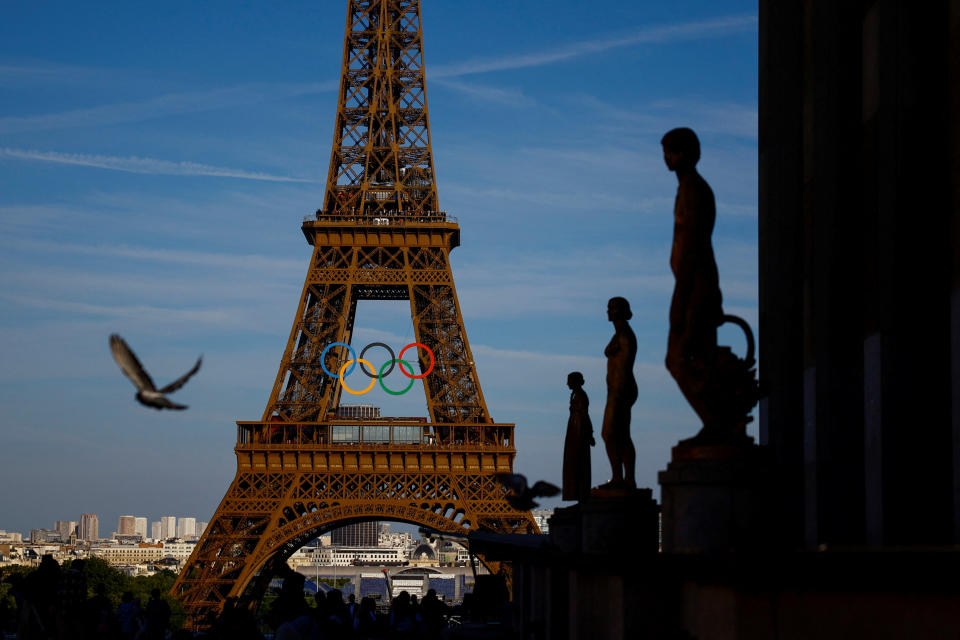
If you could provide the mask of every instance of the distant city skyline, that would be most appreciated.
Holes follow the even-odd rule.
[[[21,534],[25,540],[31,537],[31,531],[57,531],[62,541],[67,542],[72,532],[76,532],[78,541],[102,540],[109,539],[111,534],[122,535],[140,535],[145,539],[159,540],[201,536],[209,521],[190,516],[162,516],[159,520],[151,521],[148,517],[125,515],[117,517],[117,527],[108,533],[100,531],[100,519],[97,513],[81,514],[81,521],[55,520],[52,528],[43,523],[38,523],[21,530],[0,523],[0,531]],[[333,534],[355,542],[362,540],[368,542],[375,538],[377,530],[376,523],[359,523],[368,526],[348,525],[326,532],[328,536]],[[418,525],[393,522],[394,527],[400,531],[411,532],[418,530]],[[85,538],[82,527],[87,527],[87,532],[95,532],[93,538]],[[386,520],[383,524],[389,524]]]
[[[157,539],[191,537],[201,535],[208,522],[191,516],[163,516],[160,520],[150,522],[148,517],[128,515],[118,516],[116,528],[107,533],[100,531],[100,519],[97,513],[82,514],[80,521],[56,520],[51,527],[44,523],[37,523],[21,531],[0,522],[0,530],[24,534],[25,538],[29,536],[31,531],[57,531],[65,543],[72,533],[76,532],[78,540],[108,539],[111,533],[126,536],[139,534],[145,539]],[[147,536],[148,521],[151,528]]]

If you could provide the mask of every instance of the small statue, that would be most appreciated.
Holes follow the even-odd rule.
[[[595,445],[592,423],[589,416],[589,398],[583,389],[584,379],[580,372],[571,372],[567,379],[567,385],[571,390],[569,416],[564,445],[562,499],[581,501],[589,498],[590,493],[591,473],[590,447]]]
[[[608,319],[614,324],[615,333],[604,352],[607,359],[607,399],[601,433],[612,468],[612,479],[600,489],[635,489],[635,449],[630,436],[630,418],[631,408],[638,396],[638,389],[633,373],[633,368],[637,350],[637,343],[635,335],[627,322],[632,316],[628,301],[621,297],[613,297],[608,302]]]
[[[724,315],[717,267],[711,243],[716,214],[715,200],[711,188],[695,169],[700,156],[700,146],[696,134],[687,127],[668,131],[661,141],[667,169],[676,173],[679,182],[674,211],[674,233],[670,264],[676,281],[670,309],[670,325],[666,365],[687,400],[704,424],[697,436],[680,444],[741,444],[749,441],[744,426],[752,419],[748,415],[758,398],[753,356],[753,336],[746,322],[737,317]],[[717,327],[727,321],[737,323],[747,334],[748,350],[747,359],[740,359],[727,347],[717,347]]]

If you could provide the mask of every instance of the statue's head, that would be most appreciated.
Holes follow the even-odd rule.
[[[632,313],[630,309],[629,303],[624,297],[614,297],[609,300],[607,309],[608,313],[608,319],[612,321],[617,319],[628,320],[632,318]]]
[[[675,171],[679,169],[695,167],[700,158],[700,143],[694,131],[685,127],[673,129],[666,133],[661,141],[663,147],[665,163],[670,171]]]
[[[575,371],[568,374],[567,382],[567,386],[572,389],[577,388],[582,388],[585,383],[582,373],[577,371]]]

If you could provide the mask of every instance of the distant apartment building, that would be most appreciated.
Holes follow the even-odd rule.
[[[337,409],[336,416],[350,418],[361,420],[380,418],[380,408],[372,405],[340,405]]]
[[[303,559],[297,564],[318,564],[322,566],[369,566],[386,565],[397,566],[403,564],[408,560],[404,549],[394,548],[360,547],[322,547],[318,549],[309,548]]]
[[[144,542],[144,540],[141,535],[137,533],[131,534],[120,534],[118,533],[114,535],[114,539],[120,544],[138,544]]]
[[[56,530],[42,529],[31,529],[30,539],[32,544],[42,544],[63,542],[60,532]]]
[[[378,547],[394,547],[404,549],[411,547],[413,543],[413,539],[411,534],[406,532],[391,532],[389,528],[385,531],[382,527],[378,536]]]
[[[99,539],[99,529],[98,516],[95,514],[82,514],[79,529],[80,534],[79,539],[87,541],[94,541]]]
[[[176,527],[177,524],[176,517],[170,516],[163,516],[160,521],[161,523],[161,538],[164,539],[174,538],[177,534]]]
[[[196,524],[196,537],[200,537],[208,526],[208,522],[202,521],[198,521]]]
[[[179,538],[184,539],[188,537],[194,537],[196,534],[196,522],[195,518],[185,518],[187,517],[178,519],[176,530],[176,537]]]
[[[113,565],[133,565],[154,563],[164,559],[171,558],[181,565],[187,560],[195,547],[195,543],[158,543],[154,544],[140,543],[136,544],[115,544],[91,547],[90,555],[101,558]]]
[[[22,534],[17,532],[8,532],[4,530],[0,530],[0,544],[5,544],[22,543]]]
[[[129,515],[120,516],[118,522],[117,535],[131,535],[135,533],[136,521],[135,516]]]
[[[377,547],[379,543],[378,538],[379,529],[378,523],[374,521],[350,524],[331,531],[332,543],[335,546],[360,547]]]
[[[155,521],[151,523],[151,533],[150,537],[155,540],[162,539],[162,526],[160,521]]]
[[[142,539],[146,539],[148,536],[148,531],[147,527],[148,521],[146,517],[136,517],[135,521],[135,525],[134,532],[140,535]]]
[[[195,542],[179,542],[169,543],[165,542],[163,545],[163,552],[162,557],[167,558],[169,557],[175,559],[179,564],[183,564],[191,555],[196,545]]]
[[[162,546],[131,544],[122,544],[100,547],[94,547],[89,551],[92,556],[101,558],[113,565],[127,565],[144,564],[158,561],[165,555]]]
[[[77,533],[77,527],[78,523],[75,521],[55,521],[54,529],[60,532],[61,536],[61,540],[65,542],[69,541],[71,536]]]

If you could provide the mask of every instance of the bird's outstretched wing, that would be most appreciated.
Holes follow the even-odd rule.
[[[523,494],[527,489],[527,482],[525,477],[521,474],[497,473],[495,477],[505,489],[513,494],[518,495]]]
[[[151,378],[130,348],[122,338],[117,334],[112,334],[109,340],[111,351],[115,360],[123,372],[135,385],[140,390],[155,391],[155,386]]]
[[[519,511],[529,511],[540,505],[526,496],[515,496],[509,495],[505,498],[510,507]]]
[[[531,492],[533,497],[552,497],[558,495],[561,491],[560,487],[545,481],[537,481],[532,487]]]
[[[157,394],[149,394],[149,398],[144,394],[138,394],[137,399],[143,405],[160,410],[161,409],[184,410],[188,408],[187,406],[175,403],[164,396]]]
[[[160,389],[160,393],[170,393],[180,388],[200,369],[202,361],[202,355],[191,370],[173,382]]]

